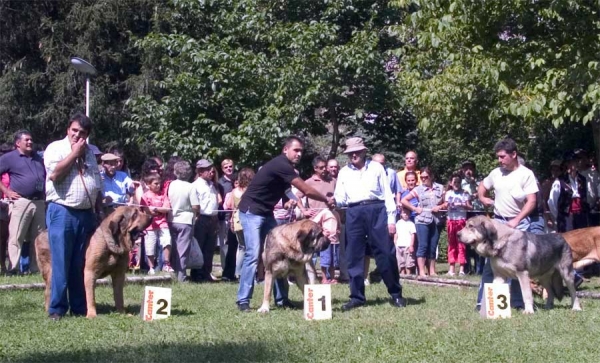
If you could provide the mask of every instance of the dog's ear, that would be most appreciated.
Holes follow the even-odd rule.
[[[109,222],[108,228],[113,236],[117,235],[121,229],[121,224],[124,218],[124,213],[118,214],[113,213],[113,215]]]
[[[498,238],[497,230],[494,225],[489,219],[485,218],[486,219],[482,219],[480,226],[479,224],[480,229],[480,233],[484,236],[484,239],[488,242],[493,245],[494,243]]]

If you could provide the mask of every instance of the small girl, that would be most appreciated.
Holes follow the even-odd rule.
[[[467,215],[467,210],[472,210],[473,207],[470,201],[470,197],[468,193],[462,190],[461,185],[461,178],[459,174],[455,173],[450,177],[449,184],[449,190],[445,195],[445,203],[444,207],[448,210],[447,226],[448,244],[448,258],[449,270],[447,274],[450,276],[455,276],[455,262],[460,265],[459,276],[465,276],[464,270],[466,263],[466,246],[458,241],[457,233],[465,227]]]
[[[167,221],[167,214],[171,207],[170,202],[167,196],[161,192],[161,186],[162,182],[160,174],[153,173],[148,175],[144,178],[144,182],[149,189],[142,195],[140,204],[148,207],[148,209],[153,216],[152,223],[147,227],[144,245],[147,257],[147,261],[149,268],[148,275],[154,275],[156,262],[155,258],[156,246],[158,241],[163,249],[163,272],[174,272],[170,264],[171,238]]]

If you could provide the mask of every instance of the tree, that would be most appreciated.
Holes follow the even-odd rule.
[[[600,124],[598,120],[598,105],[600,101],[599,69],[597,60],[600,49],[597,30],[600,25],[597,2],[560,0],[550,2],[534,0],[483,1],[460,0],[436,1],[400,0],[393,4],[411,12],[402,25],[392,28],[404,45],[395,52],[400,58],[402,66],[398,74],[398,86],[418,118],[422,129],[434,128],[451,135],[456,130],[476,131],[476,136],[490,134],[486,130],[497,130],[496,136],[500,134],[516,136],[535,159],[546,162],[550,156],[541,154],[539,142],[556,133],[549,129],[553,126],[568,131],[584,132],[581,136],[584,146],[593,132],[596,143],[596,152],[600,152]],[[577,122],[588,126],[580,127]]]
[[[259,163],[279,152],[278,140],[291,133],[314,137],[325,136],[329,141],[328,156],[335,156],[344,135],[369,131],[378,142],[385,139],[395,148],[401,147],[397,142],[414,124],[411,115],[406,113],[385,65],[390,59],[387,51],[400,45],[386,30],[389,25],[398,24],[402,15],[401,10],[389,7],[389,1],[365,0],[358,1],[342,0],[319,1],[281,0],[275,1],[257,0],[204,1],[172,0],[156,21],[164,25],[137,43],[144,55],[143,68],[153,73],[155,82],[150,94],[132,99],[129,103],[133,118],[125,125],[134,132],[133,141],[151,140],[163,154],[175,154],[191,159],[200,156],[214,158],[231,157],[243,163]]]

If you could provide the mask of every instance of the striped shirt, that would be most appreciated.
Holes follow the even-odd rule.
[[[49,179],[59,162],[65,159],[71,152],[71,144],[67,136],[63,139],[54,142],[49,145],[44,153],[44,162],[46,170],[46,201],[52,202],[76,209],[88,209],[93,208],[99,191],[102,191],[102,181],[96,160],[94,155],[88,145],[85,154],[85,160],[82,167],[83,171],[83,178],[85,182],[85,187],[79,174],[77,163],[74,163],[71,167],[68,174],[60,181],[54,182]],[[85,188],[86,187],[89,194],[89,199]]]

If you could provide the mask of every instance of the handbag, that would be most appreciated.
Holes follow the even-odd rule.
[[[199,269],[203,267],[204,261],[203,255],[198,242],[196,238],[192,238],[192,241],[190,247],[190,251],[189,256],[186,262],[187,268],[194,269]]]

